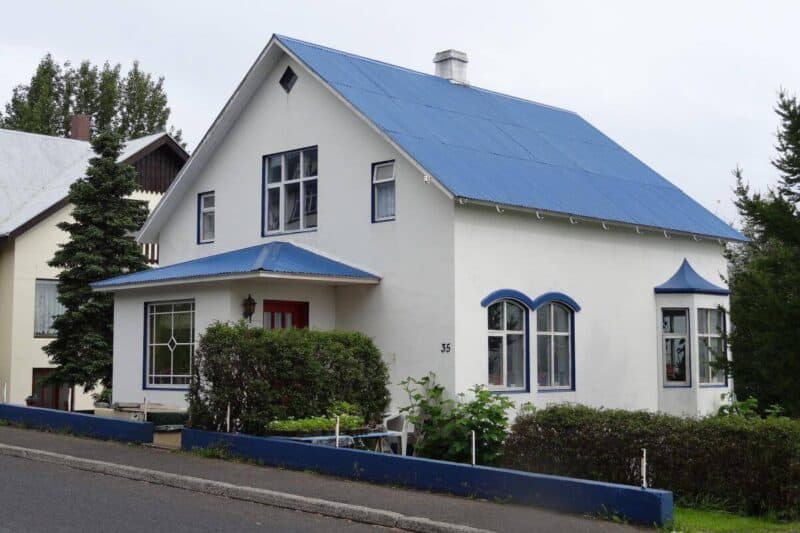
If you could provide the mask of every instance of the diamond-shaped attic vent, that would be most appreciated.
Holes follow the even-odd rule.
[[[297,76],[291,68],[287,66],[285,71],[279,81],[280,84],[287,93],[289,93],[297,80]]]

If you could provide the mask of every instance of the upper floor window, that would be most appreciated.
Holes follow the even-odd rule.
[[[304,149],[266,156],[263,161],[263,171],[264,179],[263,194],[264,216],[262,234],[280,233],[317,228],[317,146]]]
[[[492,389],[517,390],[524,390],[526,385],[526,363],[525,350],[527,334],[526,330],[525,309],[517,303],[511,300],[499,300],[488,307],[488,364],[489,384]]]
[[[664,385],[686,385],[690,384],[689,375],[689,342],[689,313],[687,309],[662,309],[662,337]]]
[[[63,313],[65,308],[58,300],[57,280],[43,279],[36,279],[35,286],[35,312],[34,337],[55,337],[57,332],[53,328],[53,323],[55,318]]]
[[[186,388],[190,382],[192,361],[194,352],[194,321],[195,309],[194,300],[151,303],[147,305],[146,334],[146,373],[148,386],[175,386]]]
[[[572,313],[570,309],[560,303],[552,302],[540,306],[537,310],[537,382],[540,388],[567,389],[572,388],[572,351],[571,340],[572,328],[571,321]]]
[[[707,384],[724,384],[726,380],[725,370],[714,365],[719,362],[726,360],[725,331],[725,312],[720,309],[698,309],[698,332],[699,382]]]
[[[215,195],[214,191],[198,194],[198,243],[205,243],[213,242],[215,235]]]
[[[389,161],[385,162],[372,164],[372,218],[373,222],[377,222],[395,219],[395,165],[394,161]]]

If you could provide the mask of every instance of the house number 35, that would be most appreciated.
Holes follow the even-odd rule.
[[[441,353],[450,353],[451,351],[451,343],[442,343],[441,346]]]

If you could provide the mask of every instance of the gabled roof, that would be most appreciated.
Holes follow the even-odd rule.
[[[41,214],[65,201],[71,184],[83,176],[94,153],[89,142],[4,129],[0,129],[0,238],[14,233]],[[145,150],[169,137],[167,133],[157,133],[129,141],[121,152],[119,161],[126,162],[136,157]]]
[[[211,279],[234,279],[258,277],[273,277],[337,282],[376,283],[381,280],[378,276],[290,243],[277,241],[264,244],[134,273],[115,277],[92,284],[93,289],[110,291],[132,287],[151,285],[162,285],[192,281],[207,281]]]
[[[654,288],[655,293],[692,293],[722,295],[729,295],[730,291],[726,288],[720,287],[712,283],[701,276],[692,268],[687,259],[684,259],[681,265],[674,275],[665,282],[659,285]]]
[[[278,59],[275,49],[282,50],[298,61],[452,197],[473,202],[512,207],[729,240],[746,240],[746,238],[573,112],[471,86],[452,83],[448,80],[276,34],[259,56],[155,211],[143,228],[142,240],[152,240],[185,189],[184,177],[191,177],[203,166]]]

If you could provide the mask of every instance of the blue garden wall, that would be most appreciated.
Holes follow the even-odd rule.
[[[407,486],[412,488],[542,507],[577,514],[618,514],[633,522],[650,525],[662,525],[672,519],[673,494],[669,491],[646,489],[624,485],[464,464],[302,443],[284,439],[209,432],[184,428],[182,435],[182,448],[186,450],[219,446],[224,447],[233,455],[261,461],[265,464],[300,470],[307,470],[369,482]]]
[[[91,415],[48,409],[7,404],[0,404],[0,418],[16,424],[23,424],[32,428],[56,431],[65,430],[75,434],[101,439],[127,442],[148,443],[153,442],[153,424],[146,422],[136,422],[99,417]]]

